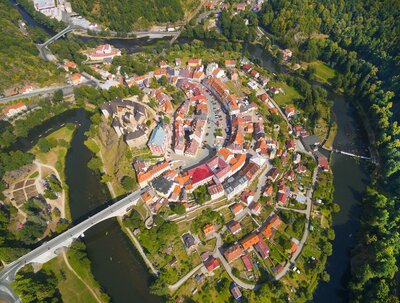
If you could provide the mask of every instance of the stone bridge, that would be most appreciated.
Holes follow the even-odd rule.
[[[43,264],[57,256],[62,249],[68,247],[87,230],[93,226],[109,218],[123,216],[135,206],[142,193],[144,193],[148,188],[144,188],[129,195],[117,202],[108,206],[108,207],[78,224],[70,228],[61,234],[50,240],[23,256],[11,263],[5,265],[4,269],[0,273],[0,292],[4,292],[3,288],[5,287],[9,288],[10,283],[14,280],[17,272],[23,267],[28,264]]]

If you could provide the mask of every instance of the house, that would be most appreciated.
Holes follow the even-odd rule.
[[[260,85],[264,88],[268,83],[270,80],[270,79],[266,77],[262,77],[262,75],[259,79],[259,81]]]
[[[248,256],[247,255],[243,255],[241,258],[242,261],[247,271],[251,271],[252,269],[252,263]]]
[[[171,195],[175,187],[173,181],[168,179],[164,176],[158,176],[151,181],[151,185],[157,193],[158,195],[162,197],[167,198]]]
[[[281,204],[285,204],[287,200],[287,198],[288,198],[286,194],[282,192],[278,192],[277,198],[277,202]]]
[[[234,81],[238,81],[239,77],[239,76],[238,72],[234,69],[232,68],[229,72],[229,74],[230,80]]]
[[[244,209],[242,205],[238,203],[236,203],[230,207],[231,212],[236,216],[237,215],[238,215],[243,212]]]
[[[227,163],[229,163],[232,158],[234,157],[233,153],[226,148],[224,147],[223,147],[217,152],[217,156],[224,160]]]
[[[216,230],[215,229],[215,225],[213,224],[206,224],[202,229],[204,234],[206,238],[210,237],[214,234]]]
[[[202,65],[202,59],[189,59],[187,63],[189,67],[194,68],[195,68]]]
[[[224,194],[224,190],[222,184],[218,183],[220,184],[215,184],[207,187],[209,195],[210,193],[211,199],[212,200],[214,200],[219,198],[223,196]]]
[[[257,79],[257,77],[258,79],[260,75],[259,74],[256,70],[252,69],[254,70],[251,70],[250,74],[252,77]]]
[[[247,250],[259,242],[259,236],[256,234],[251,234],[249,235],[241,241],[241,244],[244,250]]]
[[[226,250],[225,249],[224,255],[225,259],[230,263],[234,261],[240,257],[241,255],[242,257],[243,252],[240,246],[240,245],[237,244],[230,247]]]
[[[248,82],[247,85],[247,86],[253,90],[258,90],[258,86],[256,82],[252,80]]]
[[[293,151],[295,149],[296,145],[294,140],[287,140],[286,143],[286,147],[288,151]]]
[[[206,268],[209,272],[211,272],[219,268],[220,268],[220,264],[218,260],[212,256],[207,260],[208,261],[203,262]]]
[[[76,73],[74,74],[70,77],[70,81],[73,85],[77,85],[81,83],[82,83],[84,78],[83,77],[80,73]]]
[[[225,191],[226,197],[227,195],[228,200],[232,199],[233,197],[241,192],[246,188],[248,184],[248,180],[245,176],[237,175],[233,177],[231,177],[226,181],[225,181],[223,185]]]
[[[89,60],[102,60],[110,58],[114,58],[115,56],[119,56],[121,55],[121,51],[117,48],[113,48],[110,44],[104,44],[106,45],[101,45],[97,46],[94,52],[88,52],[87,56]]]
[[[261,204],[258,202],[254,202],[250,204],[249,208],[252,213],[257,216],[260,215],[261,211]]]
[[[197,285],[199,285],[203,283],[205,279],[205,278],[204,274],[197,274],[194,276],[194,280],[195,280]]]
[[[14,116],[19,114],[27,110],[27,106],[22,102],[20,102],[7,106],[3,107],[2,111],[6,116],[8,118],[14,117]]]
[[[195,249],[196,248],[195,241],[194,237],[189,233],[187,233],[182,236],[182,239],[184,243],[185,249],[190,253],[192,253]]]
[[[249,73],[252,69],[252,65],[250,64],[245,64],[240,68],[243,68],[241,69],[247,73]]]
[[[227,227],[233,235],[235,235],[241,232],[242,229],[240,223],[237,221],[233,220],[227,223]]]
[[[176,66],[180,66],[182,62],[183,61],[179,58],[175,58],[175,64]]]
[[[314,153],[316,154],[318,161],[318,167],[322,170],[326,172],[329,171],[329,163],[327,157],[319,152]]]
[[[291,240],[291,247],[289,252],[292,254],[294,254],[297,250],[298,249],[300,244],[299,240],[296,239],[292,237]]]
[[[221,158],[217,156],[216,156],[206,163],[206,164],[213,173],[218,180],[219,182],[223,182],[226,178],[230,176],[231,167]]]
[[[279,216],[275,214],[262,231],[262,234],[269,240],[276,230],[278,230],[282,223],[282,222]]]
[[[194,168],[189,170],[188,173],[192,182],[192,184],[194,189],[202,185],[207,183],[211,180],[214,175],[212,171],[205,163]]]
[[[77,67],[76,63],[72,61],[66,59],[62,62],[64,62],[63,66],[62,66],[65,71],[69,71],[71,69],[76,69]]]
[[[295,115],[296,114],[294,105],[290,104],[286,106],[285,110],[285,114],[288,119],[289,119]]]
[[[272,87],[269,88],[269,92],[270,92],[274,95],[276,95],[280,93],[280,89],[275,87],[270,86]]]
[[[251,203],[254,199],[254,192],[247,190],[246,190],[242,192],[239,197],[241,201],[247,205],[247,206],[251,204]]]
[[[295,170],[298,174],[302,174],[306,173],[307,170],[305,166],[301,163],[297,164],[296,163]]]
[[[258,234],[259,240],[254,246],[255,249],[262,258],[262,259],[266,259],[268,257],[269,253],[269,248],[267,244],[262,237],[262,233]]]
[[[159,63],[159,67],[162,69],[165,69],[170,66],[164,61],[162,61]]]
[[[164,155],[166,152],[171,140],[171,131],[169,126],[165,123],[159,123],[154,129],[152,132],[148,142],[147,141],[147,146],[148,146],[153,155]]]
[[[150,181],[159,176],[163,173],[171,169],[169,163],[164,161],[164,162],[159,163],[152,166],[146,171],[137,174],[138,184],[142,187],[146,186]]]
[[[242,3],[237,3],[235,8],[236,8],[237,11],[244,11],[246,8],[247,4],[244,2]]]
[[[275,182],[279,175],[279,171],[276,167],[272,167],[274,168],[270,168],[272,169],[268,171],[267,175],[267,179],[271,181],[271,182]]]
[[[225,67],[228,68],[235,68],[235,67],[237,63],[237,61],[235,60],[225,60]]]
[[[235,283],[234,286],[230,288],[231,293],[235,300],[240,300],[240,299],[242,296],[242,294],[239,288]]]
[[[208,64],[206,68],[206,74],[207,76],[211,76],[215,70],[219,69],[218,66],[218,64],[214,62],[212,62]]]

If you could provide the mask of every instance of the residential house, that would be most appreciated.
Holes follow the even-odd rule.
[[[235,60],[225,60],[225,67],[229,69],[231,68],[235,68],[237,63],[237,61]]]
[[[262,234],[269,240],[276,230],[278,230],[282,223],[282,222],[279,216],[278,215],[274,215],[262,231]]]
[[[206,268],[209,272],[212,272],[217,269],[220,268],[220,264],[218,260],[212,256],[210,256],[210,257],[207,261],[203,262]]]
[[[231,212],[236,216],[240,214],[244,211],[244,209],[242,205],[238,203],[236,203],[230,207]]]
[[[279,170],[275,167],[274,167],[270,169],[267,174],[267,179],[271,181],[271,182],[275,182],[279,175]]]
[[[103,60],[109,58],[114,58],[115,56],[119,56],[121,55],[121,51],[117,48],[113,48],[110,44],[104,44],[106,45],[101,45],[97,46],[94,52],[88,52],[87,56],[89,60]]]
[[[232,199],[233,197],[241,192],[247,187],[248,183],[248,179],[244,176],[237,175],[239,176],[231,177],[226,181],[225,181],[223,185],[225,191],[226,197],[227,195],[228,200]]]
[[[230,290],[232,295],[233,296],[235,300],[240,301],[240,300],[242,296],[242,294],[239,288],[235,283],[231,288]]]
[[[22,102],[20,102],[7,106],[3,107],[2,112],[7,116],[5,117],[9,118],[13,117],[27,110],[27,106]]]
[[[243,252],[240,246],[240,245],[237,244],[230,247],[224,251],[224,256],[228,263],[230,263],[241,257],[243,254]]]
[[[202,229],[204,234],[206,238],[208,238],[214,235],[216,230],[215,229],[215,225],[213,224],[206,224]]]
[[[244,250],[248,250],[249,249],[254,245],[258,243],[260,239],[259,238],[258,234],[250,234],[241,241],[241,244]]]
[[[252,191],[246,190],[242,192],[239,197],[241,201],[247,205],[247,206],[251,204],[253,202],[255,193]]]
[[[266,259],[268,257],[269,253],[269,248],[267,244],[262,237],[262,235],[260,232],[258,235],[259,239],[258,244],[257,242],[254,246],[255,249],[261,257],[262,259]]]
[[[251,261],[247,255],[243,255],[241,258],[242,261],[247,271],[251,271],[253,266],[252,262]]]
[[[184,243],[185,249],[190,253],[194,252],[196,247],[195,243],[195,239],[194,238],[190,233],[187,233],[182,236],[182,239]]]
[[[290,104],[286,106],[285,110],[285,114],[288,119],[289,119],[295,115],[296,114],[294,105]]]
[[[77,85],[83,82],[84,78],[83,77],[80,73],[76,73],[72,75],[69,80],[73,85]]]
[[[258,202],[254,202],[250,204],[249,208],[252,213],[257,216],[260,215],[261,211],[261,204]]]
[[[207,188],[212,200],[218,199],[224,195],[224,190],[222,184],[219,183],[217,184],[212,185]]]
[[[241,232],[242,229],[240,223],[237,221],[233,220],[227,223],[227,227],[233,235],[235,235]]]

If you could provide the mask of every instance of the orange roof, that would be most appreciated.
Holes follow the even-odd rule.
[[[241,132],[237,132],[236,136],[235,137],[235,143],[239,144],[243,144],[244,138]]]
[[[282,222],[279,216],[275,215],[268,224],[262,231],[263,235],[268,239],[272,236],[273,232],[273,229],[277,230],[280,226]]]
[[[146,201],[146,203],[152,199],[152,196],[147,192],[146,192],[141,195],[141,196],[144,201],[145,203]]]
[[[236,65],[236,62],[238,61],[234,60],[225,60],[225,66],[230,65]]]
[[[215,226],[212,224],[207,224],[203,227],[203,231],[206,236],[214,232],[215,232]]]
[[[232,206],[231,207],[231,211],[236,214],[243,210],[243,206],[241,204],[237,203],[236,203]]]
[[[233,153],[226,148],[225,147],[221,148],[218,152],[217,155],[221,157],[226,161],[228,160],[228,159],[232,154]]]
[[[80,75],[82,74],[76,73],[72,75],[71,78],[72,81],[81,79],[82,76]]]
[[[230,263],[237,259],[238,258],[243,254],[243,252],[239,245],[235,245],[230,247],[224,252],[224,255],[227,261]]]
[[[258,243],[260,239],[259,238],[257,234],[251,234],[241,241],[241,243],[242,247],[246,250],[250,248],[252,246]]]
[[[241,154],[234,157],[236,158],[233,158],[237,161],[232,164],[232,161],[231,164],[231,171],[234,171],[243,165],[246,159],[246,155],[245,154]]]
[[[199,71],[197,72],[196,72],[193,74],[193,78],[196,79],[202,78],[201,77],[205,74],[203,72]]]
[[[4,113],[8,113],[9,111],[13,109],[17,109],[25,106],[26,105],[22,102],[20,102],[7,106],[4,107],[3,110]]]

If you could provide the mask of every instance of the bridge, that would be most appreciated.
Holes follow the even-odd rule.
[[[338,153],[349,156],[355,158],[357,158],[367,160],[373,160],[371,159],[373,158],[369,157],[358,155],[351,153],[335,149],[334,149],[331,151]]]
[[[64,248],[68,247],[87,230],[93,226],[109,218],[124,216],[137,202],[141,195],[149,189],[144,188],[132,193],[119,201],[110,205],[82,222],[70,228],[61,234],[50,240],[23,256],[11,263],[5,265],[4,269],[0,273],[0,292],[9,294],[13,294],[10,284],[15,278],[17,272],[23,267],[28,264],[44,264],[58,255]]]

